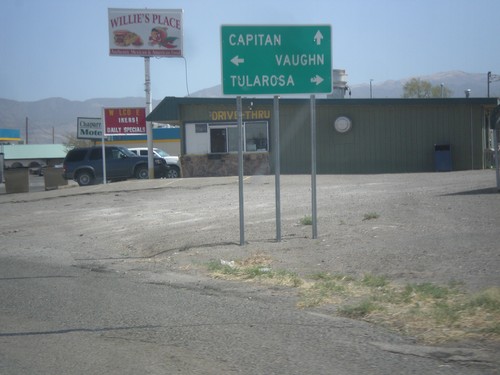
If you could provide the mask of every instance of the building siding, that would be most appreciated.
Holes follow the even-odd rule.
[[[481,169],[485,167],[484,157],[488,134],[487,115],[499,103],[497,98],[457,99],[326,99],[316,100],[317,139],[317,173],[325,174],[428,172],[435,170],[435,144],[450,144],[453,170]],[[282,174],[311,174],[311,118],[310,101],[306,99],[280,99],[279,105],[280,149],[280,165]],[[157,115],[179,113],[179,124],[190,122],[217,122],[209,114],[213,111],[235,111],[236,103],[235,99],[193,98],[166,98],[157,112]],[[273,114],[273,99],[251,99],[243,98],[243,111],[252,103],[253,110],[266,110]],[[338,133],[333,126],[339,116],[346,116],[352,120],[352,129],[345,133]],[[269,136],[271,173],[274,173],[273,127],[275,122],[270,118]],[[159,120],[153,114],[151,121]],[[183,130],[181,138],[187,136]]]
[[[434,145],[439,144],[450,144],[453,168],[462,170],[482,168],[483,140],[483,112],[482,108],[464,105],[456,106],[407,106],[401,107],[389,106],[382,109],[370,105],[342,107],[329,106],[317,108],[317,157],[318,173],[379,173],[402,172],[421,172],[434,170]],[[301,130],[294,129],[295,143],[283,142],[282,147],[290,146],[282,152],[281,158],[290,162],[286,169],[288,174],[297,171],[301,173],[310,171],[310,155],[301,159],[307,161],[307,165],[298,161],[299,150],[303,150],[303,156],[310,154],[310,127],[303,126]],[[345,134],[337,133],[332,125],[338,116],[347,116],[352,120],[353,126],[352,130]],[[306,116],[295,114],[298,128],[301,121],[307,122]],[[302,115],[308,111],[301,110]],[[282,132],[287,131],[280,126]]]

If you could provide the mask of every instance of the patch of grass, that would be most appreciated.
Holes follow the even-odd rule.
[[[232,262],[210,261],[207,267],[212,276],[229,280],[251,281],[266,284],[294,287],[298,289],[299,296],[298,307],[311,308],[327,304],[337,305],[337,314],[354,319],[360,319],[376,324],[380,324],[404,334],[412,335],[423,342],[431,344],[453,340],[476,338],[495,340],[500,340],[500,287],[492,288],[476,294],[469,294],[459,288],[464,284],[458,282],[445,286],[428,283],[400,285],[392,282],[385,276],[366,274],[358,279],[347,275],[319,272],[302,279],[296,273],[285,270],[276,270],[272,268],[272,259],[264,254],[257,254],[245,259]]]
[[[334,280],[347,282],[356,280],[353,277],[341,274],[332,274],[324,272],[320,272],[312,275],[309,277],[313,280],[320,281],[327,281]]]
[[[480,293],[475,295],[467,302],[466,306],[470,309],[483,309],[489,312],[500,312],[500,288],[490,288]]]
[[[346,292],[346,286],[333,280],[329,280],[321,283],[316,283],[314,286],[315,289],[329,293],[341,294]]]
[[[413,295],[411,294],[419,295],[425,298],[442,299],[448,297],[452,293],[451,289],[444,287],[435,285],[431,283],[424,283],[420,284],[408,284],[405,289],[405,294],[408,295]]]
[[[340,274],[332,274],[324,272],[320,272],[309,276],[309,282],[305,282],[300,293],[300,300],[298,304],[299,307],[313,307],[325,304],[326,303],[340,303],[345,295],[351,294],[350,290],[351,284],[356,281],[353,277]]]
[[[300,302],[297,304],[301,307],[313,307],[328,303],[334,303],[337,298],[335,296],[343,296],[348,291],[345,283],[334,280],[334,279],[329,278],[327,279],[323,279],[308,285],[307,287],[302,289],[300,296]]]
[[[355,319],[360,319],[392,328],[401,333],[413,335],[423,342],[431,344],[461,339],[476,338],[496,340],[500,340],[500,288],[492,288],[477,294],[470,295],[454,286],[463,286],[463,283],[454,283],[453,287],[436,285],[431,283],[413,284],[402,286],[392,283],[385,278],[366,274],[359,282],[354,282],[355,287],[349,288],[339,296],[343,297],[336,301],[339,305],[338,314]],[[353,298],[363,298],[361,303],[353,305],[348,302]],[[328,299],[324,298],[322,303],[328,303]]]
[[[452,302],[447,302],[439,301],[434,304],[432,311],[432,316],[437,324],[452,324],[458,321],[462,310],[461,306]]]
[[[304,282],[296,273],[284,270],[278,270],[273,273],[273,278],[278,281],[278,284],[291,286],[295,288],[300,287]]]
[[[495,323],[497,324],[492,324],[492,325],[488,327],[482,328],[478,331],[479,333],[484,334],[495,337],[496,336],[500,336],[500,323]]]
[[[303,225],[312,225],[312,217],[307,215],[305,216],[304,217],[300,219],[300,224]]]
[[[355,319],[359,319],[367,317],[371,313],[380,309],[381,308],[369,299],[365,299],[357,304],[353,305],[349,305],[341,307],[338,311],[340,315],[351,318]]]
[[[231,266],[227,264],[224,264],[219,261],[215,260],[212,260],[208,263],[207,267],[209,271],[213,274],[228,275],[236,275],[238,272],[237,268]]]
[[[365,214],[364,215],[363,221],[376,219],[379,218],[380,215],[378,213],[374,212],[370,212]]]
[[[365,286],[373,288],[382,288],[388,285],[389,282],[385,276],[379,276],[368,274],[367,274],[362,278],[361,283]]]
[[[272,262],[272,258],[269,256],[263,253],[257,252],[242,260],[238,260],[237,263],[239,266],[244,267],[256,265],[261,266],[269,266]]]
[[[304,281],[295,273],[284,270],[275,270],[270,267],[270,258],[258,255],[239,261],[234,261],[230,262],[213,260],[207,264],[207,269],[213,277],[231,280],[253,280],[276,285],[281,285],[295,287],[299,287]]]

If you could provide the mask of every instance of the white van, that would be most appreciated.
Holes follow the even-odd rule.
[[[153,148],[153,152],[155,156],[165,159],[167,163],[171,167],[167,174],[167,178],[179,178],[181,175],[181,168],[179,158],[178,156],[172,156],[163,150],[158,148]],[[138,147],[136,148],[129,148],[129,150],[139,156],[148,156],[148,147]]]

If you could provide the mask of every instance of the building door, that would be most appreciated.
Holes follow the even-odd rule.
[[[227,144],[226,129],[224,128],[213,128],[215,129],[210,129],[210,135],[211,153],[227,153]]]

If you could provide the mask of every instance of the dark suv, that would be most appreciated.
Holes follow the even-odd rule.
[[[76,148],[69,151],[66,156],[63,163],[63,177],[67,180],[74,180],[81,186],[91,185],[97,180],[103,180],[103,169],[102,146],[82,148]],[[124,147],[114,146],[105,146],[106,172],[106,179],[112,181],[123,180],[129,178],[148,179],[148,158],[138,156]],[[167,177],[169,168],[164,159],[160,158],[154,158],[154,169],[155,177]]]

